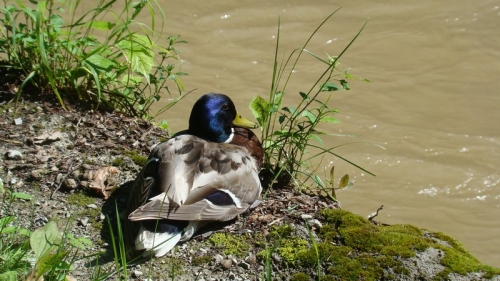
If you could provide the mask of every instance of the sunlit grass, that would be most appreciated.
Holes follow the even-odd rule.
[[[0,11],[0,20],[5,28],[0,28],[0,55],[4,56],[3,67],[19,70],[23,73],[22,84],[15,90],[17,103],[27,85],[34,87],[43,94],[52,92],[62,107],[66,107],[66,101],[82,105],[86,108],[113,110],[134,116],[145,117],[150,115],[150,106],[166,93],[171,94],[171,90],[178,91],[180,95],[158,112],[163,112],[183,97],[184,85],[180,79],[185,73],[180,70],[176,46],[183,41],[178,36],[162,37],[163,26],[157,26],[165,17],[161,6],[155,1],[143,1],[137,2],[130,0],[120,2],[121,10],[115,9],[116,0],[100,0],[95,7],[85,10],[80,0],[59,1],[37,1],[36,5],[12,0],[3,0],[4,4]],[[136,21],[136,17],[142,13],[148,13],[149,24]]]

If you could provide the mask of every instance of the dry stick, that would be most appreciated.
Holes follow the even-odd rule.
[[[375,213],[370,216],[369,216],[368,220],[370,221],[374,221],[373,220],[377,215],[378,217],[379,211],[381,211],[383,209],[383,205],[381,205],[377,210]]]
[[[15,144],[22,145],[25,143],[17,141],[13,140],[6,139],[2,138],[0,138],[1,141],[9,142]]]

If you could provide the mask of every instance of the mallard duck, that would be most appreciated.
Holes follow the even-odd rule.
[[[194,104],[189,121],[189,128],[176,134],[170,139],[155,146],[148,158],[147,162],[139,174],[130,193],[127,209],[126,233],[129,237],[129,250],[145,250],[144,257],[153,252],[156,257],[163,256],[178,243],[190,239],[199,228],[210,222],[231,220],[248,209],[259,198],[262,188],[258,174],[263,156],[263,149],[257,137],[249,128],[257,128],[256,124],[239,116],[230,98],[226,95],[211,93],[203,96]]]

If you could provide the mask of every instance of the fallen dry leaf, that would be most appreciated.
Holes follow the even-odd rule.
[[[108,166],[100,169],[93,173],[94,176],[92,182],[89,183],[89,188],[94,191],[98,194],[102,196],[105,200],[109,197],[110,193],[109,191],[115,186],[116,182],[116,178],[120,170],[117,168],[112,166]]]
[[[39,136],[35,137],[33,142],[36,144],[47,144],[61,139],[63,135],[62,134],[60,131],[56,131],[48,135],[47,133],[46,133]]]

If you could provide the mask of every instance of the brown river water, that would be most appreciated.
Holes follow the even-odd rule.
[[[167,120],[174,132],[186,127],[191,106],[200,95],[207,92],[222,92],[233,98],[239,110],[247,117],[252,117],[247,105],[255,95],[267,96],[270,90],[278,18],[281,18],[281,50],[287,53],[301,46],[321,21],[338,8],[342,7],[315,36],[307,48],[321,56],[338,54],[368,20],[366,28],[341,60],[341,67],[349,67],[351,72],[374,82],[350,81],[351,90],[334,93],[331,104],[341,112],[336,117],[343,122],[326,127],[325,143],[329,146],[352,142],[366,142],[341,147],[335,152],[378,175],[373,177],[333,157],[326,157],[320,165],[328,167],[335,165],[337,175],[348,173],[354,181],[354,187],[336,193],[344,208],[366,217],[384,205],[377,219],[388,224],[407,223],[452,235],[484,263],[500,267],[500,129],[497,124],[500,120],[500,1],[487,0],[481,1],[450,0],[442,1],[250,1],[173,1],[159,0],[166,14],[166,35],[178,35],[190,43],[181,45],[182,70],[190,74],[183,79],[187,90],[197,89],[181,102],[157,118]],[[288,86],[286,103],[293,104],[299,101],[298,91],[307,91],[324,67],[305,55]],[[155,106],[156,110],[165,104],[166,100]],[[342,137],[338,134],[348,134],[356,137]]]

